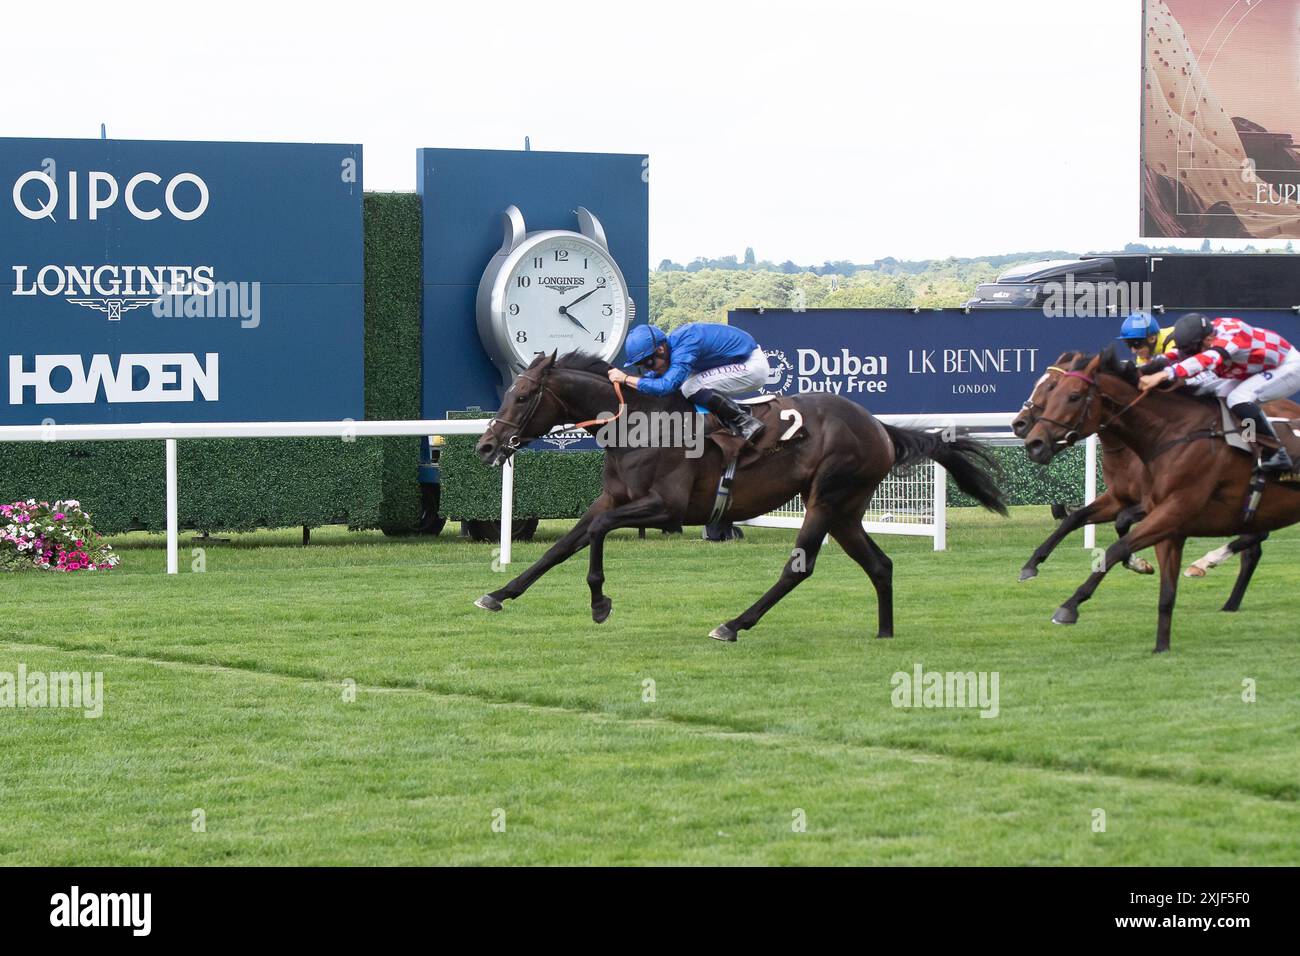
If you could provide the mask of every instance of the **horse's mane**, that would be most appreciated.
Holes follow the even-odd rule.
[[[580,371],[604,377],[613,366],[597,356],[577,351],[571,351],[557,358],[554,364],[554,368]]]

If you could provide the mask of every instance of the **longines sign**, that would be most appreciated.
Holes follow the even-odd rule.
[[[363,417],[363,270],[361,146],[0,138],[0,413],[0,424],[171,421],[327,420]]]

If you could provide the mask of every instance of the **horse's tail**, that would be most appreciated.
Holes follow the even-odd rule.
[[[959,438],[947,441],[939,434],[892,426],[881,422],[895,449],[895,466],[906,466],[922,460],[933,460],[945,468],[962,491],[976,499],[985,508],[1005,516],[1008,512],[1001,490],[993,478],[998,466],[985,446],[971,439]]]

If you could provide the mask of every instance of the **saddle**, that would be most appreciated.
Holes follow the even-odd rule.
[[[1276,444],[1267,436],[1257,436],[1256,442],[1249,442],[1243,437],[1241,423],[1231,411],[1223,399],[1219,397],[1218,402],[1220,412],[1222,436],[1228,445],[1255,457],[1258,446],[1272,448]],[[1269,420],[1280,438],[1280,444],[1284,445],[1294,461],[1300,463],[1300,420],[1274,417],[1270,416]],[[1289,482],[1300,482],[1300,474],[1293,472],[1289,474],[1276,476],[1274,480]]]
[[[721,449],[724,462],[728,467],[734,464],[737,469],[742,469],[761,459],[785,449],[807,438],[809,434],[800,414],[794,411],[794,402],[789,397],[769,395],[738,401],[766,426],[754,442],[746,442],[743,438],[733,435],[712,413],[708,416],[705,426],[705,435]],[[794,412],[782,418],[781,413],[786,410]]]

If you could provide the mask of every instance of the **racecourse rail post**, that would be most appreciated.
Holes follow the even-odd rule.
[[[177,439],[169,438],[165,440],[166,455],[166,517],[167,539],[167,575],[178,575],[178,495]]]
[[[933,469],[933,551],[946,551],[947,471],[936,461],[932,463]]]
[[[501,521],[499,565],[503,567],[508,566],[511,562],[511,557],[513,514],[514,469],[513,456],[506,458],[502,465]]]
[[[1099,436],[1093,434],[1086,439],[1085,452],[1085,505],[1089,504],[1097,498],[1097,456]],[[1084,533],[1083,547],[1090,551],[1095,548],[1096,540],[1096,526],[1090,523],[1085,526]]]

